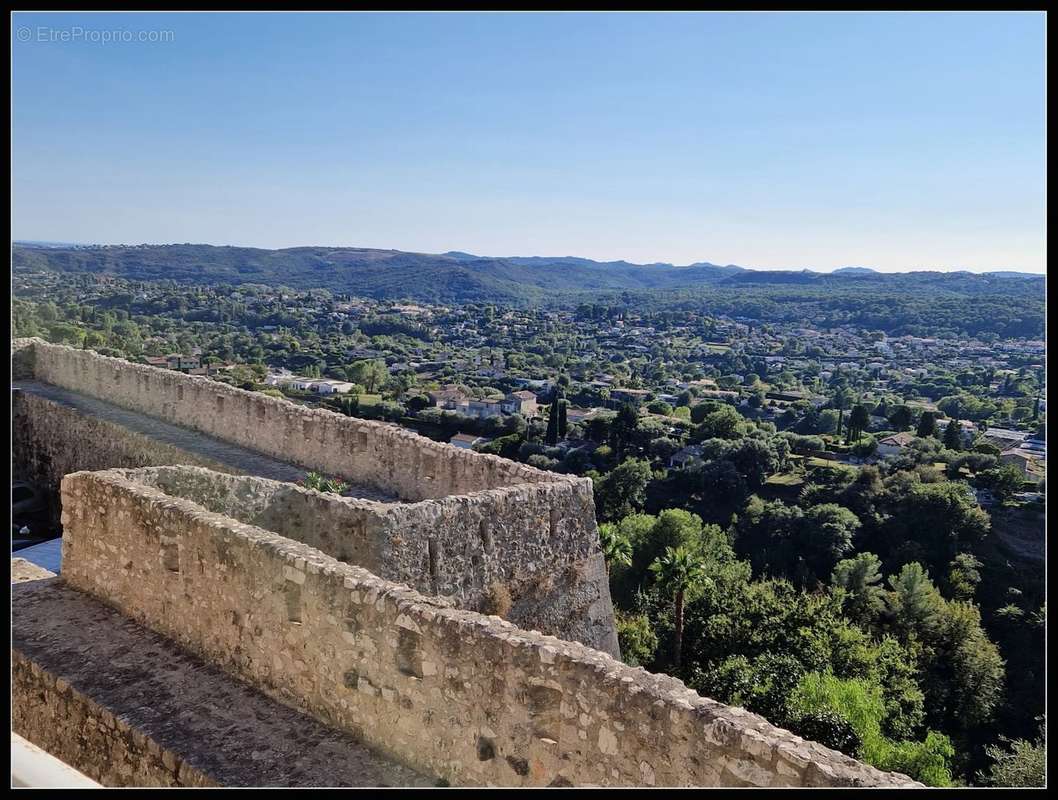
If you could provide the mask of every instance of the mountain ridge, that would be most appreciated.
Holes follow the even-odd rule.
[[[722,266],[703,261],[679,266],[665,263],[637,264],[625,261],[602,262],[571,256],[554,257],[538,256],[488,257],[458,251],[430,254],[372,248],[308,246],[275,250],[202,244],[58,246],[51,243],[34,245],[15,242],[12,251],[12,269],[47,269],[61,272],[110,274],[136,280],[207,284],[265,283],[298,289],[319,288],[383,299],[411,299],[446,302],[562,303],[577,299],[631,292],[657,293],[719,291],[759,286],[819,288],[928,285],[972,293],[985,292],[999,281],[1009,288],[1044,280],[1044,276],[1023,277],[1013,272],[989,275],[939,272],[882,273],[863,267],[846,267],[827,273],[808,270],[755,270],[731,264]]]

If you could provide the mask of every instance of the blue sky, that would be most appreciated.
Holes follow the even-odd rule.
[[[778,14],[15,14],[13,24],[13,234],[20,239],[109,243],[198,242],[255,246],[342,245],[434,252],[456,249],[487,255],[575,255],[608,260],[735,263],[755,268],[1006,269],[1045,271],[1045,19],[1039,13]],[[105,32],[128,32],[134,41],[100,41]],[[170,41],[136,41],[160,30]]]

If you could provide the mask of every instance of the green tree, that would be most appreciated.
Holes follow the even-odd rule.
[[[885,591],[881,584],[882,580],[880,559],[874,553],[862,552],[851,558],[839,561],[835,567],[831,577],[831,585],[844,591],[843,605],[846,612],[854,622],[868,628],[874,623],[885,607]]]
[[[1004,661],[994,643],[989,640],[981,625],[980,612],[974,604],[956,601],[942,604],[938,629],[932,639],[927,641],[928,648],[924,653],[925,677],[923,687],[925,691],[930,724],[946,731],[964,735],[990,724],[1003,698],[1005,671]]]
[[[827,503],[813,506],[805,513],[802,524],[802,530],[798,532],[799,548],[818,578],[829,575],[837,562],[851,552],[853,537],[862,524],[853,512],[835,503]]]
[[[904,642],[913,636],[932,635],[939,625],[943,604],[943,600],[930,580],[927,571],[918,563],[904,564],[899,574],[890,576],[889,581],[891,591],[886,597],[888,608],[896,629],[901,633]]]
[[[350,393],[341,396],[336,401],[338,410],[346,416],[355,417],[359,415],[360,407],[360,400],[358,395]]]
[[[652,472],[648,462],[630,458],[603,477],[595,479],[594,485],[596,505],[601,519],[609,521],[616,520],[631,514],[643,506],[646,496],[646,488],[652,477]]]
[[[789,699],[790,713],[795,717],[812,714],[829,713],[849,722],[860,745],[856,756],[881,769],[902,772],[930,786],[949,787],[952,781],[949,763],[955,753],[947,737],[933,731],[928,732],[925,741],[917,742],[908,740],[896,742],[886,737],[882,730],[886,712],[882,689],[877,683],[862,679],[842,679],[830,674],[814,672],[804,675]]]
[[[733,406],[723,405],[716,410],[709,413],[704,417],[695,434],[695,439],[702,440],[714,438],[727,439],[735,439],[740,437],[744,428],[744,419]]]
[[[958,553],[978,544],[987,536],[991,524],[987,513],[980,508],[966,485],[958,482],[940,481],[931,483],[915,482],[894,504],[891,510],[893,515],[887,527],[895,534],[923,549],[927,563],[939,571]],[[890,489],[891,494],[896,494],[899,490]]]
[[[889,422],[897,432],[905,431],[911,426],[913,419],[913,415],[911,409],[905,405],[898,405],[892,412],[889,417]]]
[[[955,451],[959,451],[963,449],[962,433],[962,428],[958,418],[953,416],[949,421],[942,438],[942,442],[945,448]]]
[[[559,436],[559,411],[558,400],[550,404],[545,440],[548,445],[553,447],[557,444]]]
[[[1044,787],[1046,783],[1046,746],[1045,725],[1041,724],[1038,738],[1033,742],[1023,739],[1012,740],[1001,735],[1000,743],[1007,746],[991,745],[986,748],[986,754],[993,762],[989,769],[980,775],[979,779],[982,784],[995,787]]]
[[[639,425],[639,415],[635,406],[630,403],[625,403],[619,409],[610,429],[611,435],[618,460],[623,460],[628,445],[633,440]]]
[[[755,572],[769,575],[793,577],[798,561],[803,559],[799,549],[804,513],[798,506],[789,506],[779,501],[766,501],[753,494],[739,514],[734,527],[736,545],[740,554],[750,559]]]
[[[935,414],[931,411],[924,411],[919,419],[916,431],[916,436],[920,438],[935,437],[936,433]]]
[[[869,425],[869,420],[870,416],[867,409],[861,402],[852,407],[849,418],[847,442],[852,442],[858,440],[865,431]]]
[[[672,406],[667,402],[660,400],[651,401],[647,406],[647,410],[652,413],[664,416],[668,416],[672,414],[673,410]]]
[[[853,398],[852,394],[848,389],[843,389],[836,394],[832,401],[832,407],[838,410],[838,418],[836,432],[837,437],[841,436],[845,410],[851,407]]]
[[[951,562],[949,566],[948,585],[953,599],[963,601],[971,601],[981,580],[980,568],[984,565],[975,556],[969,553],[959,553]]]
[[[650,569],[655,576],[661,591],[673,597],[674,629],[673,662],[675,669],[679,670],[681,663],[684,627],[684,613],[687,596],[697,591],[705,576],[705,565],[700,557],[687,547],[666,548],[666,553],[651,564]]]
[[[628,537],[624,535],[616,523],[604,523],[599,526],[600,545],[604,556],[608,575],[614,565],[628,566],[632,563],[632,544]]]
[[[630,666],[644,666],[652,663],[658,644],[658,637],[646,614],[625,614],[618,612],[615,616],[619,647],[622,659]]]
[[[563,440],[567,435],[568,430],[567,411],[568,401],[564,398],[560,398],[558,401],[558,437]]]
[[[981,483],[991,491],[1000,502],[1004,502],[1008,500],[1017,492],[1021,490],[1024,478],[1020,470],[1012,464],[1002,464],[984,471],[978,476]]]
[[[917,666],[911,652],[890,635],[884,635],[873,651],[873,661],[869,675],[881,686],[887,715],[882,724],[884,734],[898,740],[914,738],[921,729],[925,714],[925,696],[918,684]]]
[[[363,385],[367,393],[374,394],[385,383],[389,376],[384,362],[380,359],[356,361],[351,367],[350,381]]]
[[[691,407],[691,414],[690,418],[693,423],[700,425],[707,415],[720,408],[721,404],[711,401],[703,401]]]

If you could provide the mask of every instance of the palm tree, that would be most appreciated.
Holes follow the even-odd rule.
[[[687,594],[698,588],[705,579],[705,565],[700,557],[685,546],[675,548],[667,547],[664,555],[657,558],[650,567],[663,591],[672,594],[674,598],[674,613],[675,633],[673,663],[676,669],[680,668],[684,623],[684,608]]]
[[[606,564],[607,574],[609,575],[612,564],[627,566],[631,564],[632,556],[631,544],[627,537],[623,536],[615,525],[611,523],[605,523],[599,526],[600,543]]]

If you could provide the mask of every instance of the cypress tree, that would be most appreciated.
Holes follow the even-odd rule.
[[[861,404],[856,404],[850,412],[850,417],[848,425],[847,443],[851,443],[854,440],[858,440],[869,425],[870,416],[865,406]]]
[[[567,417],[567,401],[563,398],[558,401],[559,408],[558,415],[558,434],[559,438],[564,439],[566,436],[568,428]]]
[[[953,417],[949,421],[942,440],[945,447],[951,450],[962,450],[962,444],[961,426],[957,417]]]
[[[555,401],[550,405],[546,436],[546,443],[550,446],[556,446],[559,435],[559,402]]]

